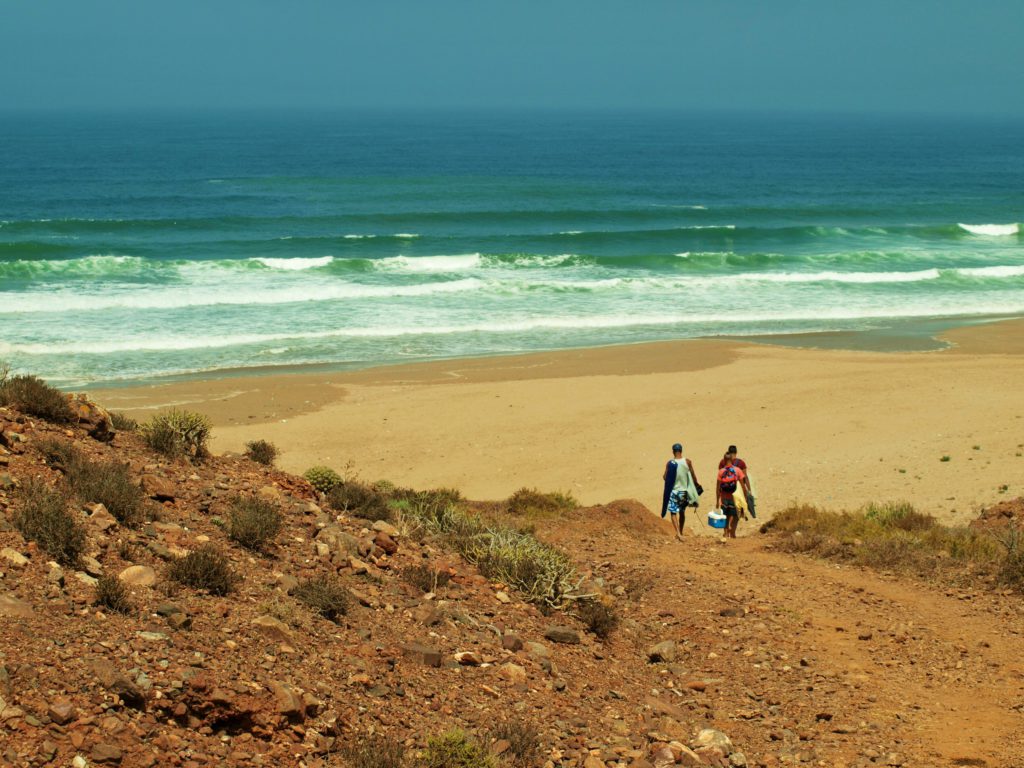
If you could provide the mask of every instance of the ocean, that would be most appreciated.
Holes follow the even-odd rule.
[[[906,323],[1024,315],[1024,122],[919,118],[567,113],[163,114],[0,114],[0,360],[65,388],[316,365],[344,369],[413,361],[681,338],[879,330]]]

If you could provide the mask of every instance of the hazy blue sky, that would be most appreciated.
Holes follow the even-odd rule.
[[[729,109],[878,110],[1024,114],[1024,0],[503,0],[172,0],[0,0],[0,108],[169,106],[174,107],[549,107]]]

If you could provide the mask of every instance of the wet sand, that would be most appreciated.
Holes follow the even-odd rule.
[[[454,486],[471,498],[500,499],[522,486],[570,492],[586,504],[633,496],[653,508],[660,502],[660,475],[672,442],[681,441],[707,487],[724,448],[734,442],[749,464],[764,515],[796,500],[851,509],[872,501],[907,500],[947,521],[965,522],[980,506],[1024,491],[1024,319],[949,330],[941,336],[952,347],[940,351],[879,353],[715,340],[667,342],[385,367],[346,373],[319,372],[232,377],[91,392],[103,404],[142,419],[162,408],[174,406],[205,412],[214,420],[214,451],[240,451],[248,439],[269,439],[283,451],[278,466],[297,473],[321,463],[366,480],[386,479],[414,487]]]

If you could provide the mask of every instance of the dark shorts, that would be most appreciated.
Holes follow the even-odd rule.
[[[722,500],[722,513],[727,517],[738,517],[738,511],[733,499]]]

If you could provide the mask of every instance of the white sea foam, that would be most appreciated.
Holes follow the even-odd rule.
[[[260,263],[269,268],[292,271],[298,271],[326,266],[334,260],[334,256],[329,256],[302,258],[280,258],[256,257],[250,260]]]
[[[419,234],[411,233],[394,233],[392,237],[404,239],[413,239],[421,237]]]
[[[409,257],[402,255],[377,260],[373,262],[375,267],[382,270],[421,273],[443,273],[456,272],[479,268],[482,264],[483,259],[479,252],[469,254],[424,256],[418,257]]]
[[[973,224],[959,223],[958,226],[962,229],[972,234],[986,236],[1008,236],[1018,234],[1021,226],[1017,223],[1001,224]]]
[[[581,230],[568,230],[566,231],[561,231],[557,234],[562,235],[579,235],[585,233]]]
[[[869,284],[874,283],[893,283],[914,282],[938,279],[941,275],[940,270],[934,269],[900,272],[837,272],[833,271],[806,273],[794,272],[770,273],[746,273],[735,275],[736,279],[761,282],[786,283],[807,283],[828,282]]]
[[[376,235],[370,234],[347,234],[343,235],[343,239],[371,239],[376,237]]]
[[[989,266],[991,267],[967,268],[960,268],[954,271],[962,275],[973,277],[1007,278],[1024,276],[1024,266]]]

